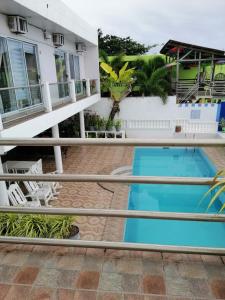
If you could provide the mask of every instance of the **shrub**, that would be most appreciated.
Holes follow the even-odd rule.
[[[12,214],[2,213],[0,216],[0,235],[11,236],[23,237],[38,238],[59,238],[57,239],[68,238],[70,235],[71,229],[75,220],[75,218],[68,216],[53,216],[25,214]]]

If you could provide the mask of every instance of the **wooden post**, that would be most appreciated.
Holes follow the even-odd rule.
[[[198,72],[197,81],[199,84],[200,79],[201,65],[201,52],[199,52],[199,56],[198,67]]]

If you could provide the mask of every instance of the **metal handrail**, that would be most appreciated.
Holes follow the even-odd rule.
[[[8,213],[29,214],[34,214],[57,215],[82,216],[110,217],[127,218],[157,219],[166,220],[177,220],[213,222],[225,222],[225,214],[217,214],[195,213],[188,213],[166,212],[149,211],[133,210],[125,210],[103,209],[91,209],[69,208],[43,208],[11,207],[0,207],[0,212]]]
[[[179,253],[192,254],[217,255],[225,256],[225,249],[223,248],[202,247],[180,246],[165,245],[151,244],[137,243],[119,242],[97,241],[78,240],[58,239],[40,238],[8,237],[0,237],[0,243],[19,244],[28,244],[41,245],[60,246],[75,247],[90,248],[107,249],[124,250],[147,251],[158,252]]]
[[[52,82],[48,84],[51,85],[58,85],[63,84],[61,85],[66,84],[70,84],[70,82],[68,81],[64,81],[66,82]]]
[[[144,146],[165,147],[170,146],[181,147],[185,146],[194,147],[200,146],[201,147],[225,147],[225,139],[190,139],[175,139],[177,138],[169,139],[132,139],[128,138],[124,139],[101,139],[95,138],[91,139],[81,138],[0,138],[0,146],[69,146],[86,145],[93,146],[97,145],[101,146],[105,145],[116,146]]]
[[[113,175],[84,174],[80,175],[74,174],[42,174],[38,175],[26,174],[22,174],[16,173],[12,174],[6,173],[2,173],[4,174],[0,174],[0,181],[34,181],[57,182],[82,182],[121,183],[129,184],[133,183],[142,184],[164,184],[187,185],[211,185],[215,183],[219,183],[220,181],[219,179],[215,180],[212,178],[188,177],[181,177],[143,176],[135,176]]]
[[[39,83],[41,84],[36,84],[25,86],[8,87],[0,88],[0,91],[8,90],[23,89],[35,87],[39,87],[43,86],[43,83]]]

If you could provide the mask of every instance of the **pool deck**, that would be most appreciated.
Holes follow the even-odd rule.
[[[110,300],[160,300],[225,299],[225,257],[198,255],[174,254],[162,253],[107,250],[105,254],[103,250],[78,248],[12,245],[2,244],[0,248],[0,299],[39,299]],[[59,196],[51,205],[58,207],[107,208],[126,208],[127,204],[128,186],[118,184],[114,185],[108,184],[102,187],[96,183],[64,183]],[[88,147],[80,146],[69,149],[64,160],[64,168],[66,173],[108,174],[117,167],[131,165],[133,154],[133,147]],[[76,221],[80,228],[81,238],[87,240],[122,240],[123,228],[123,220],[110,218],[80,217]],[[206,153],[211,158],[218,168],[225,167],[225,149],[206,148]],[[45,167],[49,170],[53,170],[53,164],[48,162]]]

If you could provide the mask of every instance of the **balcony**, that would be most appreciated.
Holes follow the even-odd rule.
[[[15,87],[0,88],[0,109],[2,121],[4,128],[8,128],[22,122],[51,111],[74,102],[82,100],[98,93],[97,84],[97,79],[93,80],[80,80],[76,81],[72,80],[67,82],[43,83],[35,85]]]
[[[102,174],[105,167],[109,169],[116,164],[132,163],[132,149],[130,145],[135,143],[128,139],[122,147],[111,146],[112,140],[104,141],[104,145],[107,155],[102,155],[103,148],[92,145],[90,140],[85,142],[86,146],[81,140],[66,140],[68,144],[78,145],[83,144],[79,153],[75,148],[66,162],[66,174],[57,176],[57,180],[69,175],[78,182],[64,183],[64,187],[61,191],[55,207],[48,209],[47,213],[65,213],[79,215],[77,219],[82,233],[81,240],[75,241],[65,241],[65,246],[59,241],[49,246],[41,240],[35,240],[20,238],[12,238],[6,239],[13,245],[5,244],[6,240],[2,237],[1,256],[2,271],[9,269],[13,274],[13,279],[3,274],[6,284],[2,285],[2,293],[7,294],[7,299],[13,299],[16,292],[22,294],[21,299],[39,299],[43,294],[52,299],[67,299],[69,294],[74,299],[104,299],[109,296],[113,299],[188,299],[199,298],[222,299],[224,288],[224,257],[198,253],[192,254],[184,253],[186,249],[176,249],[175,253],[156,247],[149,251],[150,247],[142,244],[140,251],[126,250],[129,246],[118,237],[121,220],[117,215],[123,215],[122,221],[128,212],[123,210],[126,199],[126,185],[114,185],[114,197],[111,192],[93,183],[93,177],[98,181],[109,180],[109,176],[100,177],[93,174]],[[180,146],[181,141],[161,141],[163,146]],[[212,142],[222,150],[224,147],[224,143],[212,140],[208,145],[213,152]],[[187,146],[202,145],[201,141],[187,141]],[[89,173],[92,177],[86,178],[77,176],[81,171],[81,167],[83,172]],[[145,141],[144,145],[156,146],[156,141]],[[142,145],[143,141],[139,140],[135,145]],[[218,152],[214,152],[211,157],[217,157]],[[146,214],[153,216],[152,212],[145,212]],[[62,139],[58,144],[66,142]],[[129,180],[135,180],[130,175]],[[224,158],[221,154],[221,163]],[[206,250],[201,248],[200,253]],[[115,180],[121,180],[121,176]],[[113,248],[105,250],[109,246]],[[183,218],[189,216],[185,214]],[[85,181],[77,181],[81,179]]]

